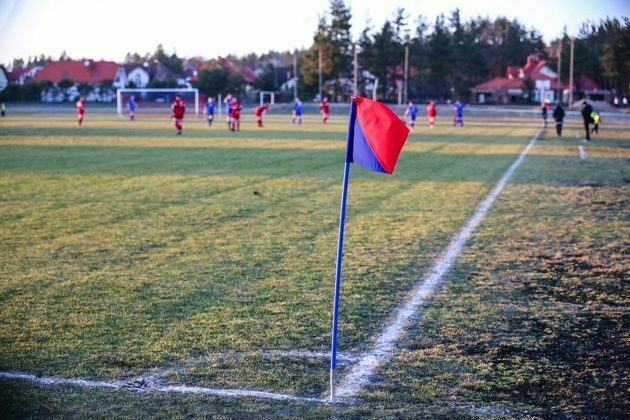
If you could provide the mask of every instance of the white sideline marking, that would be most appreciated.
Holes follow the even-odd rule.
[[[107,388],[119,390],[126,390],[140,392],[160,392],[169,393],[174,392],[188,394],[200,394],[227,397],[247,397],[287,401],[312,402],[325,403],[326,400],[319,398],[301,397],[292,395],[259,391],[239,389],[218,389],[194,386],[178,385],[160,385],[156,383],[147,382],[146,386],[139,388],[134,387],[135,379],[129,382],[117,381],[97,381],[74,378],[42,377],[24,373],[14,372],[0,372],[0,377],[10,379],[20,379],[35,383],[46,385],[73,385],[91,388]]]
[[[461,252],[466,242],[484,218],[493,203],[503,190],[515,171],[522,162],[533,146],[543,128],[539,128],[530,141],[517,158],[502,176],[495,186],[477,207],[474,213],[464,226],[452,239],[449,245],[437,259],[431,269],[429,277],[418,284],[412,292],[411,298],[398,310],[394,319],[384,330],[375,342],[373,349],[362,358],[348,373],[336,390],[336,396],[340,398],[352,398],[369,380],[375,369],[389,358],[403,332],[403,328],[417,312],[418,307],[435,291],[436,287],[446,272],[450,269]]]
[[[579,145],[578,147],[580,159],[583,160],[585,160],[586,156],[584,148],[582,145]]]

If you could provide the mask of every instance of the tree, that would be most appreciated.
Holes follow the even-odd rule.
[[[322,51],[322,74],[326,89],[332,91],[333,100],[343,99],[346,93],[341,86],[341,79],[351,76],[352,71],[353,49],[350,30],[351,10],[342,0],[331,0],[329,15],[322,16],[318,23],[318,27],[313,40],[313,45],[302,55],[303,61],[301,68],[302,74],[300,90],[309,93],[317,91],[319,83],[319,52]]]
[[[261,90],[272,91],[277,89],[276,79],[276,67],[271,63],[267,63],[263,70],[262,74],[257,78],[255,85],[256,88]]]
[[[158,61],[175,74],[179,74],[183,73],[183,62],[174,52],[171,56],[167,55],[162,45],[159,43],[153,56],[153,59]]]
[[[113,88],[113,80],[109,79],[105,79],[101,81],[101,82],[98,89],[99,91],[99,95],[101,98],[101,100],[107,100],[103,98],[105,98],[109,99],[108,97],[112,94]],[[130,87],[132,87],[130,82]]]
[[[195,84],[195,87],[199,89],[204,95],[211,97],[215,97],[220,93],[224,93],[228,83],[229,72],[222,67],[216,67],[210,70],[204,69],[199,73],[198,80]]]
[[[85,99],[94,89],[94,88],[91,84],[83,82],[82,82],[77,85],[77,90],[80,96],[83,96]]]
[[[62,96],[62,100],[64,101],[68,100],[69,96],[69,89],[73,87],[75,84],[74,82],[68,79],[62,79],[57,83],[57,87]]]
[[[449,95],[451,70],[452,51],[450,50],[451,44],[451,35],[448,28],[445,23],[445,18],[443,14],[437,16],[433,29],[433,33],[429,35],[427,56],[428,60],[429,74],[429,81],[433,88],[430,96],[437,97],[443,97]]]
[[[227,85],[227,91],[231,92],[237,96],[240,96],[245,93],[245,87],[247,83],[244,76],[240,73],[232,73],[228,76]]]
[[[600,24],[606,33],[606,39],[603,45],[602,53],[599,58],[603,71],[603,75],[611,80],[612,84],[618,92],[630,92],[630,19],[625,17],[623,25],[617,18],[612,19],[607,19]]]

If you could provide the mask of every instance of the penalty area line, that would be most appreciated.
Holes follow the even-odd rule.
[[[293,395],[260,391],[241,389],[222,389],[183,385],[161,385],[157,383],[147,382],[146,386],[139,388],[133,385],[138,381],[138,378],[129,382],[121,381],[100,381],[75,378],[43,377],[19,372],[0,372],[0,378],[22,380],[43,385],[66,385],[77,386],[87,388],[103,388],[117,390],[125,390],[133,392],[180,393],[185,394],[205,395],[223,397],[249,398],[266,399],[281,401],[288,401],[318,403],[327,403],[327,400],[321,398],[303,397]]]
[[[341,382],[336,390],[336,397],[342,399],[353,398],[362,387],[366,385],[377,368],[389,359],[402,335],[406,325],[417,313],[420,306],[434,293],[443,277],[452,267],[459,256],[468,240],[487,214],[491,206],[504,189],[513,174],[533,147],[542,130],[540,127],[516,159],[501,177],[497,183],[476,208],[473,214],[466,223],[455,235],[447,247],[436,260],[431,268],[428,277],[422,279],[411,292],[411,296],[396,312],[394,318],[377,339],[371,351],[358,361]]]

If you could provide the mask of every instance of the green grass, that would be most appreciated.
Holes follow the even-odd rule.
[[[152,119],[133,123],[100,116],[77,130],[70,119],[20,117],[0,122],[0,369],[69,377],[118,380],[171,367],[189,367],[168,376],[168,383],[263,390],[318,397],[325,391],[328,378],[326,361],[248,356],[237,359],[201,359],[221,353],[266,350],[327,351],[345,127],[341,120],[325,127],[310,121],[297,128],[274,116],[263,130],[245,124],[241,133],[228,133],[222,123],[208,129],[201,121],[188,121],[183,137],[176,137],[167,120]],[[499,407],[497,413],[619,414],[623,412],[624,364],[627,317],[624,256],[627,252],[628,131],[610,128],[587,147],[588,160],[579,162],[575,139],[542,139],[527,159],[473,241],[451,278],[407,337],[399,355],[379,373],[378,381],[354,405],[324,406],[40,386],[0,379],[0,398],[7,416],[153,416],[295,417],[358,416],[381,412],[385,417],[423,415],[441,417],[484,415],[465,406]],[[535,132],[535,123],[472,120],[465,129],[420,127],[409,139],[392,178],[353,167],[350,186],[340,332],[340,351],[367,351],[389,316]],[[589,346],[575,345],[570,355],[554,358],[584,325],[571,317],[578,312],[590,320]],[[608,337],[618,342],[606,363],[591,367],[589,359]],[[594,391],[582,369],[590,368],[601,385]],[[538,336],[526,328],[530,319],[545,326]],[[575,300],[569,310],[557,295],[569,294]],[[559,372],[541,383],[545,371]]]

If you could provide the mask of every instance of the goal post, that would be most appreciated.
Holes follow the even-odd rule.
[[[275,105],[275,92],[271,91],[260,91],[259,96],[259,103],[261,107],[265,102],[265,97],[269,97],[269,101],[271,105]]]
[[[171,96],[167,94],[183,94],[194,95],[194,111],[195,115],[199,115],[199,90],[195,88],[121,88],[116,90],[117,114],[122,117],[124,113],[125,106],[123,103],[123,95],[136,94],[140,96],[155,95],[162,95]]]

